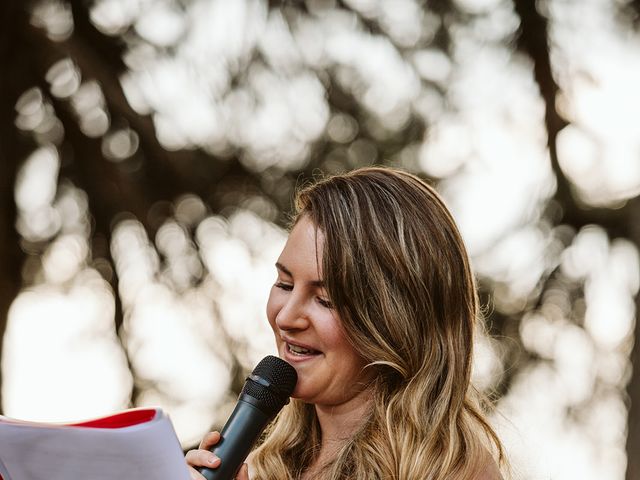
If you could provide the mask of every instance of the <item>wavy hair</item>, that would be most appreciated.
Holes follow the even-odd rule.
[[[322,472],[322,480],[358,479],[401,480],[471,480],[495,461],[503,463],[503,450],[500,440],[485,418],[481,396],[470,383],[474,332],[479,314],[476,286],[465,247],[452,216],[435,190],[416,176],[396,169],[370,167],[327,178],[304,188],[297,193],[295,221],[307,215],[324,235],[324,246],[321,261],[325,286],[351,344],[376,372],[371,391],[371,409],[360,427]],[[261,480],[297,479],[313,462],[320,448],[321,434],[313,405],[293,400],[279,415],[268,431],[264,441],[252,455],[254,477]]]

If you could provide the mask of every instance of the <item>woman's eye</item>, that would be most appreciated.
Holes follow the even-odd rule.
[[[317,301],[318,301],[319,304],[326,308],[331,309],[333,308],[333,304],[328,300],[318,297]]]
[[[275,285],[276,287],[286,291],[290,291],[293,289],[293,285],[288,284],[281,282],[276,282]]]

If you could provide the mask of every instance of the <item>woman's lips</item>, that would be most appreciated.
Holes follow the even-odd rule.
[[[296,344],[286,343],[286,346],[289,352],[295,355],[302,356],[306,355],[307,356],[312,356],[317,355],[321,352],[311,349],[309,349],[295,345]]]
[[[285,354],[288,358],[295,360],[303,360],[312,358],[316,357],[322,353],[308,345],[302,344],[298,342],[294,342],[288,339],[283,338]]]

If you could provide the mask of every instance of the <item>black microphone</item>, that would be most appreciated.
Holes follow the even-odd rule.
[[[297,372],[289,363],[275,356],[268,356],[262,359],[247,378],[234,410],[221,431],[221,440],[210,450],[221,459],[220,465],[215,469],[201,467],[197,470],[208,480],[233,480],[253,446],[266,426],[289,400],[297,381]]]

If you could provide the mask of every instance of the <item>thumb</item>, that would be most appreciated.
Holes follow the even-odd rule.
[[[243,463],[243,464],[239,471],[238,470],[238,475],[236,476],[236,480],[250,480],[249,478],[248,471],[248,467],[247,463]]]

